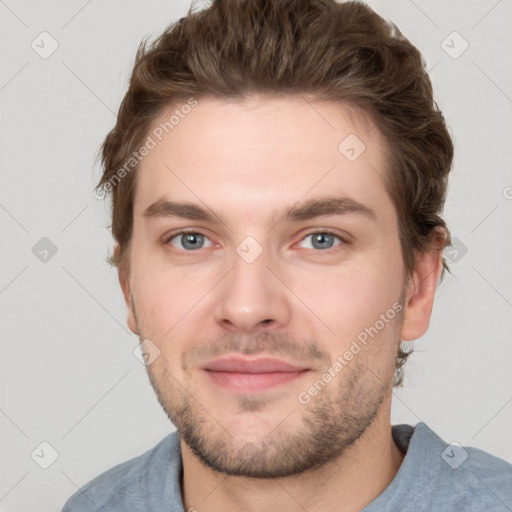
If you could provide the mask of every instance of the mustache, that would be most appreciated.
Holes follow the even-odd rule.
[[[329,354],[314,340],[298,341],[289,334],[269,331],[248,336],[237,333],[225,333],[221,336],[205,342],[192,345],[182,354],[182,365],[183,369],[196,366],[199,362],[218,357],[231,353],[237,353],[247,355],[252,355],[262,353],[303,362],[321,362],[329,364],[330,360]]]

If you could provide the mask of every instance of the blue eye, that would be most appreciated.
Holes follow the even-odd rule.
[[[192,251],[211,246],[211,241],[204,235],[200,233],[194,232],[181,232],[169,238],[168,241],[172,246],[182,250],[188,251]]]
[[[315,232],[307,235],[302,239],[302,243],[303,242],[309,239],[311,240],[308,248],[310,248],[322,250],[329,249],[335,246],[340,245],[344,241],[338,236],[332,233],[328,232]]]
[[[179,250],[190,252],[212,246],[212,241],[204,235],[198,232],[185,232],[184,231],[175,234],[168,238],[166,242]],[[327,250],[346,242],[339,236],[333,233],[326,231],[321,231],[308,234],[301,240],[300,244],[306,244],[302,246],[308,249],[323,250]]]

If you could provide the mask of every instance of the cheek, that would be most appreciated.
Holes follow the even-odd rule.
[[[183,289],[180,287],[179,283],[168,281],[162,276],[156,279],[146,279],[136,287],[135,292],[137,314],[147,336],[153,336],[157,339],[162,339],[170,334],[179,321],[186,313],[186,306],[189,302],[187,295],[187,288]],[[182,293],[176,292],[181,289]]]
[[[153,336],[156,340],[164,341],[169,338],[175,338],[178,333],[182,334],[182,329],[190,328],[191,323],[195,323],[200,310],[201,300],[206,291],[210,289],[215,282],[215,276],[212,271],[205,268],[170,267],[169,265],[160,265],[153,260],[143,258],[143,254],[134,257],[132,286],[139,320],[147,337]]]
[[[190,330],[189,316],[190,310],[186,286],[183,293],[177,293],[181,288],[179,283],[175,283],[151,272],[146,272],[145,279],[141,281],[134,291],[140,333],[147,339],[151,340],[160,349],[159,356],[150,367],[159,381],[164,383],[167,379],[166,370],[171,372],[175,376],[181,375],[180,362],[180,356],[184,349],[185,336],[183,331]]]
[[[399,301],[401,294],[401,282],[395,270],[384,270],[380,264],[371,264],[367,261],[363,263],[356,263],[344,266],[326,268],[322,270],[316,268],[310,272],[301,273],[301,279],[296,279],[292,288],[318,318],[328,326],[335,334],[337,349],[342,345],[346,345],[367,327],[374,325],[376,321]]]

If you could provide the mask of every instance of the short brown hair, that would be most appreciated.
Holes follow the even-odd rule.
[[[414,269],[416,252],[443,248],[450,244],[450,234],[441,216],[453,157],[453,145],[442,114],[434,101],[431,83],[421,54],[401,33],[394,24],[385,21],[362,2],[339,3],[334,0],[214,0],[208,8],[195,12],[190,8],[187,15],[168,27],[153,43],[142,42],[138,51],[128,90],[120,107],[116,124],[103,143],[101,157],[104,171],[97,188],[108,186],[112,196],[112,232],[118,248],[111,260],[117,265],[127,263],[133,223],[133,205],[137,166],[115,182],[111,181],[142,143],[156,117],[170,105],[207,96],[242,99],[253,93],[273,95],[307,95],[319,100],[328,100],[353,106],[370,116],[387,142],[389,168],[385,178],[387,190],[397,210],[399,234],[405,268],[408,274]],[[406,354],[396,360],[398,380]],[[448,267],[443,257],[443,273]]]

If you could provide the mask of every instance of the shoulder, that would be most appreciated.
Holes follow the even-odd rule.
[[[435,489],[438,501],[443,503],[445,507],[452,506],[446,510],[484,511],[493,512],[512,510],[512,465],[501,459],[479,449],[468,447],[464,447],[450,442],[441,453],[441,459],[439,471],[432,483],[432,488]]]
[[[101,512],[109,510],[128,510],[132,512],[145,511],[148,481],[152,481],[153,486],[163,485],[169,471],[177,470],[181,463],[179,448],[179,438],[176,431],[166,437],[154,447],[141,455],[115,466],[101,474],[82,487],[70,497],[61,512]],[[149,478],[149,473],[159,473],[161,477],[159,482]]]
[[[416,427],[414,434],[411,438],[411,447],[415,455],[415,463],[425,462],[424,470],[429,472],[429,480],[425,479],[425,487],[422,501],[429,501],[433,506],[432,510],[498,511],[505,510],[512,510],[512,465],[501,459],[476,448],[463,446],[455,442],[447,443],[423,423],[419,423]]]
[[[490,494],[507,505],[512,511],[512,465],[501,459],[479,449],[470,447],[458,448],[463,449],[467,453],[467,457],[456,471],[460,468],[461,474],[467,481],[472,490],[477,493]]]

